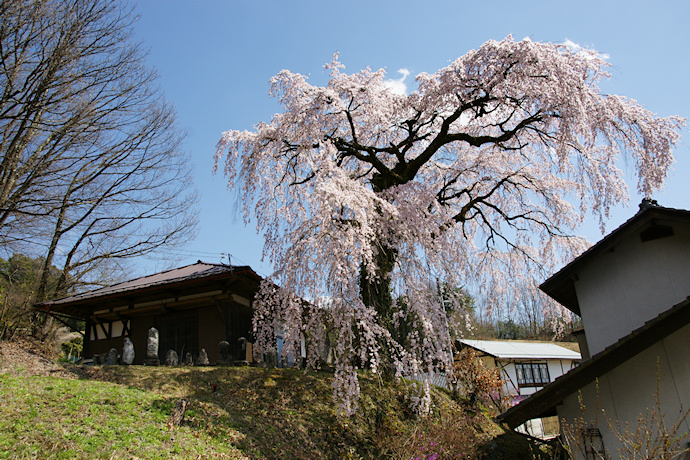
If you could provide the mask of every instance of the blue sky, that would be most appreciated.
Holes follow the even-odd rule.
[[[188,132],[185,147],[193,159],[195,183],[201,195],[199,236],[176,255],[176,266],[198,261],[226,262],[229,253],[233,264],[248,264],[264,276],[272,272],[269,262],[261,262],[262,239],[255,232],[256,221],[245,227],[235,211],[235,194],[228,189],[222,173],[213,174],[213,156],[222,132],[231,129],[251,129],[258,121],[267,121],[280,108],[274,99],[268,97],[269,79],[284,68],[310,76],[311,83],[325,83],[327,74],[322,67],[337,52],[350,73],[365,67],[386,68],[390,78],[399,78],[398,69],[405,68],[411,72],[408,82],[420,72],[432,73],[489,39],[501,40],[511,33],[515,39],[530,37],[533,41],[572,42],[608,54],[613,78],[601,85],[604,92],[630,96],[660,116],[690,116],[690,33],[690,1],[644,2],[640,1],[582,2],[532,1],[393,1],[273,1],[229,0],[167,1],[142,0],[135,8],[140,17],[135,26],[136,39],[149,49],[148,64],[158,69],[162,90],[177,109],[180,126]],[[663,192],[654,197],[664,206],[690,209],[690,153],[687,129],[676,151],[677,162]],[[607,226],[609,231],[633,215],[641,198],[633,194],[628,207],[617,208]],[[581,232],[593,241],[602,237],[595,224],[585,226]],[[146,273],[169,267],[160,261],[143,267]],[[635,181],[631,175],[627,183],[634,189]]]

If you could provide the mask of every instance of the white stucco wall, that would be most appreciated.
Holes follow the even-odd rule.
[[[516,396],[524,396],[532,394],[541,389],[545,385],[534,387],[525,387],[519,388],[518,384],[516,367],[514,362],[499,362],[502,373],[502,377],[504,380],[504,390],[507,395]],[[549,372],[550,382],[554,381],[558,377],[564,374],[574,367],[572,360],[549,359],[539,360],[533,362],[546,362],[548,367]]]
[[[626,422],[630,424],[631,431],[635,431],[639,414],[645,415],[656,407],[657,381],[659,385],[659,399],[666,426],[670,427],[680,419],[680,408],[690,409],[690,361],[687,354],[690,349],[690,324],[686,326],[599,378],[597,383],[591,383],[581,390],[586,428],[596,427],[601,431],[605,448],[612,454],[612,458],[618,458],[617,450],[622,446],[619,437],[614,433],[619,425],[621,433],[625,428]],[[569,396],[557,407],[559,418],[572,427],[577,419],[582,415],[582,408],[578,400],[578,392]],[[683,433],[690,431],[690,420],[686,420],[679,429]]]
[[[675,235],[642,243],[638,232],[620,243],[610,251],[600,255],[577,273],[575,285],[590,353],[594,355],[669,308],[685,299],[690,293],[690,226],[686,224],[659,222],[664,225],[671,225]]]
[[[525,387],[519,388],[517,382],[517,373],[515,363],[511,362],[505,364],[503,368],[505,382],[504,385],[504,390],[507,394],[519,399],[523,398],[537,392],[546,385],[534,387]],[[524,433],[542,439],[547,439],[558,435],[558,429],[554,427],[553,429],[546,432],[544,424],[544,419],[535,419],[527,421],[525,424],[516,427],[516,431]],[[552,382],[557,378],[569,371],[574,365],[572,360],[556,359],[549,359],[544,361],[546,361],[549,371],[550,382]]]

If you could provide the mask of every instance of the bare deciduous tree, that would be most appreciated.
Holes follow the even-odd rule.
[[[159,249],[185,241],[194,232],[196,194],[190,187],[188,157],[181,152],[182,133],[176,125],[176,114],[156,86],[156,73],[144,64],[145,51],[132,40],[132,11],[118,2],[99,0],[12,0],[0,3],[0,81],[3,89],[0,95],[0,239],[7,252],[20,251],[45,256],[45,267],[60,263],[65,277],[80,282],[97,280],[93,273],[111,269],[119,260],[152,253]],[[43,281],[37,291],[38,301],[46,296],[46,285]]]

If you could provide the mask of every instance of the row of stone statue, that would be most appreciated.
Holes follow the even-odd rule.
[[[115,348],[111,348],[107,354],[93,356],[93,360],[94,364],[116,365],[121,364],[131,365],[134,361],[135,353],[132,341],[126,336],[123,345],[122,353],[120,356]],[[164,365],[171,366],[176,366],[180,364],[187,365],[205,366],[210,364],[206,351],[202,348],[195,359],[191,353],[187,352],[185,356],[184,362],[180,363],[179,356],[175,350],[168,350],[164,363]],[[161,364],[158,357],[159,343],[159,333],[157,329],[153,327],[148,331],[146,358],[143,364],[148,365],[157,366]],[[221,341],[219,345],[219,365],[230,365],[232,361],[231,347],[227,341]]]

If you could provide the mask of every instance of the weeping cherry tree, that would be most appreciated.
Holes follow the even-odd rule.
[[[618,163],[624,157],[635,167],[638,191],[648,197],[663,184],[673,160],[672,151],[685,120],[677,117],[659,118],[629,98],[602,94],[597,83],[608,76],[606,61],[595,51],[509,38],[488,42],[435,73],[416,76],[416,90],[406,95],[391,89],[384,70],[347,74],[336,56],[326,67],[331,73],[326,86],[312,86],[305,76],[285,70],[271,80],[271,92],[284,107],[269,123],[259,123],[254,131],[227,131],[217,147],[217,166],[222,163],[231,188],[237,188],[246,222],[254,218],[265,237],[264,253],[277,269],[265,282],[255,304],[255,331],[258,348],[274,348],[274,331],[282,330],[286,353],[299,352],[300,340],[305,336],[310,364],[315,365],[326,334],[336,337],[334,394],[347,414],[355,411],[359,391],[357,368],[398,376],[426,376],[445,370],[452,360],[447,297],[436,286],[472,286],[493,302],[586,249],[586,241],[574,235],[579,224],[590,214],[604,222],[611,206],[628,200],[628,190]],[[421,411],[428,409],[428,390],[415,399]]]

